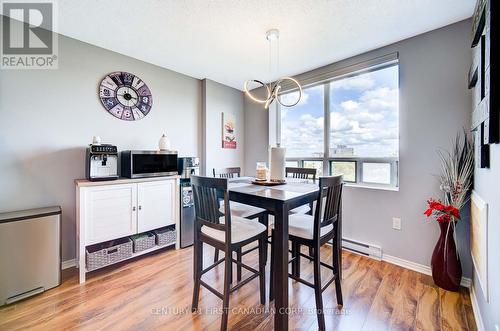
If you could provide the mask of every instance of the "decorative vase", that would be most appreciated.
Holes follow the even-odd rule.
[[[460,259],[457,253],[453,234],[454,232],[454,225],[448,222],[439,222],[441,233],[432,255],[431,265],[432,269],[432,276],[436,285],[446,290],[458,292],[462,276],[462,271]]]
[[[159,149],[162,151],[166,150],[170,150],[171,147],[170,142],[170,141],[166,135],[167,134],[163,134],[159,141]]]

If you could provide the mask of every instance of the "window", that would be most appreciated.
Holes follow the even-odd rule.
[[[287,157],[323,157],[324,145],[324,125],[323,120],[324,94],[322,85],[303,89],[304,94],[299,104],[291,108],[282,107],[281,112],[281,118],[282,144],[287,147]],[[297,101],[296,92],[283,95],[284,102],[289,102],[285,99],[289,98]]]
[[[391,184],[391,172],[390,163],[373,163],[363,162],[363,182],[369,183],[386,184]]]
[[[352,161],[331,161],[330,170],[331,168],[331,174],[334,175],[343,174],[344,178],[344,181],[354,183],[356,182],[356,162]]]
[[[306,168],[315,168],[317,171],[317,177],[322,176],[323,174],[323,162],[321,161],[310,161],[304,160],[302,166]]]
[[[318,168],[318,173],[343,174],[345,182],[382,187],[398,187],[399,147],[399,68],[396,60],[394,61],[335,78],[321,84],[305,88],[302,99],[297,106],[289,108],[281,107],[278,111],[281,121],[280,137],[282,145],[287,148],[287,162],[306,167]],[[296,91],[281,96],[281,98],[295,98]]]
[[[387,68],[337,80],[330,83],[330,152],[331,156],[343,157],[347,156],[366,157],[398,157],[398,66]]]

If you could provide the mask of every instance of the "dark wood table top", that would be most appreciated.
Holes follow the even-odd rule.
[[[267,186],[252,184],[253,177],[238,177],[240,178],[229,179],[229,185],[228,190],[231,192],[236,192],[272,200],[287,201],[309,194],[317,192],[319,188],[317,182],[312,180],[287,178],[287,182],[283,185]]]

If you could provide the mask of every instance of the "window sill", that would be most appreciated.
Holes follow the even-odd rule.
[[[364,184],[366,183],[361,184],[353,183],[345,183],[345,186],[348,187],[356,188],[369,189],[377,190],[390,191],[397,192],[399,191],[399,187],[385,186],[373,184],[374,185],[368,184]]]

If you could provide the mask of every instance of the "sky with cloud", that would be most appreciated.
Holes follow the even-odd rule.
[[[399,136],[398,121],[398,66],[394,66],[352,77],[330,82],[330,140],[331,148],[341,145],[345,145],[354,149],[354,155],[364,157],[381,157],[398,156]],[[322,85],[304,89],[303,97],[299,104],[290,108],[282,107],[282,143],[287,149],[287,157],[297,157],[312,156],[323,151],[324,109],[324,89]],[[296,100],[296,95],[292,94],[281,96],[284,102]]]

